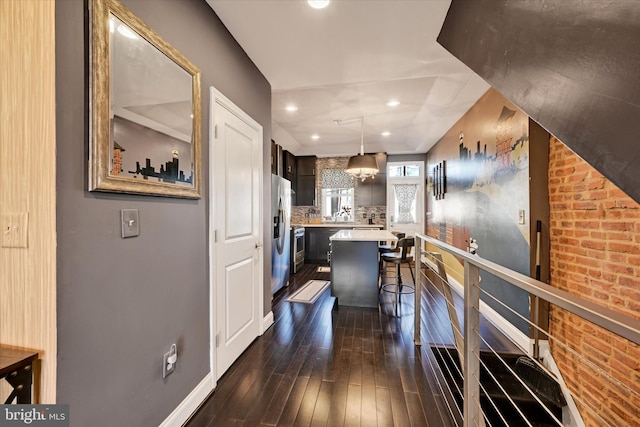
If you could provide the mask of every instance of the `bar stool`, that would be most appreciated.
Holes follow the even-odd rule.
[[[415,244],[415,240],[412,236],[408,238],[402,238],[398,241],[396,246],[399,250],[399,252],[382,253],[381,257],[382,261],[386,263],[384,267],[385,271],[389,264],[396,267],[396,283],[381,284],[380,290],[386,292],[395,293],[395,315],[398,316],[398,306],[400,302],[400,296],[403,294],[415,293],[415,278],[412,267],[413,257],[408,254],[410,250]],[[408,264],[413,281],[413,285],[403,285],[401,273],[401,268],[403,264]]]
[[[399,251],[397,245],[389,244],[379,244],[378,248],[379,252],[379,274],[382,286],[383,270],[383,264],[382,255],[386,253],[397,252]],[[396,236],[399,240],[403,238],[407,235],[405,233],[396,231],[392,231],[392,234]]]

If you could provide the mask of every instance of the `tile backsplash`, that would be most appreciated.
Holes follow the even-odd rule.
[[[372,214],[375,215],[373,219],[373,224],[378,225],[386,225],[386,219],[381,218],[381,214],[386,214],[386,206],[374,206],[372,207],[356,207],[355,212],[352,218],[352,221],[358,224],[368,224],[368,220]],[[319,218],[320,216],[320,211],[318,207],[300,206],[292,206],[291,224],[304,224],[309,223],[309,219],[314,209]]]
[[[356,196],[354,209],[351,220],[359,224],[368,224],[369,218],[373,217],[373,224],[378,225],[386,225],[386,219],[380,217],[386,214],[386,206],[358,206],[358,201]],[[318,197],[317,206],[293,206],[292,211],[291,224],[308,224],[314,213],[320,218],[322,209],[320,197]],[[322,170],[329,168],[346,168],[349,157],[327,157],[325,158],[318,158],[316,162],[316,189],[320,190],[322,186],[321,180]]]

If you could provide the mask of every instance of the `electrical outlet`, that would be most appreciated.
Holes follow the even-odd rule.
[[[519,210],[519,216],[518,220],[519,224],[525,224],[525,210]]]
[[[168,360],[171,355],[170,351],[163,355],[163,372],[162,376],[163,380],[165,378],[172,373],[175,369],[175,365],[173,364],[169,365]]]
[[[3,213],[0,218],[2,247],[9,248],[27,248],[28,212],[20,212],[18,213]]]
[[[175,343],[171,345],[170,351],[163,355],[163,374],[162,378],[164,379],[169,375],[174,372],[177,359],[177,347]]]

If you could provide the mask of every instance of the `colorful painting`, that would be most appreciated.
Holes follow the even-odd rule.
[[[524,274],[529,274],[530,252],[529,223],[529,140],[528,117],[495,91],[491,89],[472,107],[428,153],[428,170],[439,172],[441,164],[446,164],[446,198],[434,190],[428,201],[428,234],[459,248],[478,255]],[[496,277],[484,273],[482,277],[482,288],[524,317],[529,318],[529,303],[528,294],[505,283]],[[489,298],[485,298],[487,303],[524,332],[528,333],[527,323]],[[458,264],[454,269],[462,278],[462,264],[453,258],[446,265]],[[435,183],[443,177],[431,177]]]

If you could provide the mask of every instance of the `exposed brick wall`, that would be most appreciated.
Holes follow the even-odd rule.
[[[549,171],[551,285],[567,291],[636,319],[640,319],[640,206],[558,140],[551,137]],[[604,421],[612,426],[640,426],[640,347],[552,305],[550,312],[550,334],[588,359],[588,363],[579,360],[567,349],[552,341],[553,354],[567,384],[578,398],[588,403],[597,413],[580,408],[587,426],[602,426]],[[601,367],[617,380],[612,380],[591,367],[589,363]],[[634,391],[629,392],[622,384]]]

